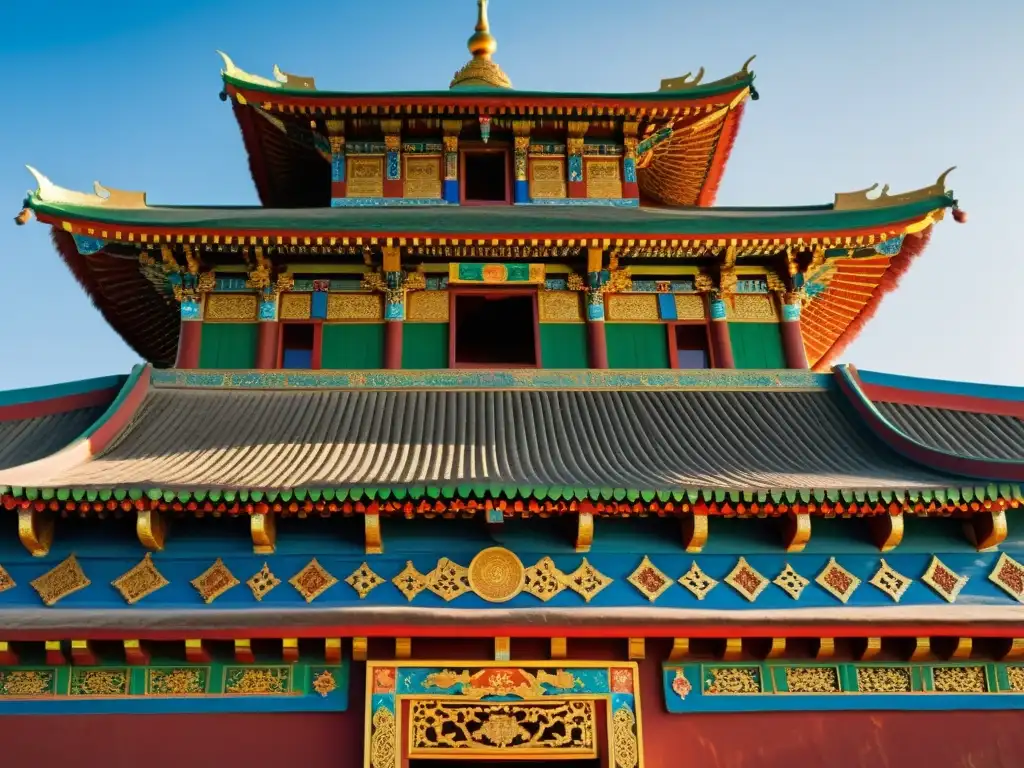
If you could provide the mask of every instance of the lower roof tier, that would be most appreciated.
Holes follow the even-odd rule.
[[[289,499],[311,493],[324,498],[592,500],[614,502],[726,501],[815,503],[827,500],[857,504],[977,501],[1017,504],[1024,472],[1024,445],[1019,390],[951,385],[925,393],[910,380],[867,374],[867,384],[854,368],[840,367],[831,374],[784,371],[615,371],[259,372],[158,371],[138,367],[105,413],[78,440],[42,460],[25,448],[21,465],[0,471],[0,489],[10,498],[116,498],[197,499]],[[904,415],[903,421],[887,417],[895,407]],[[945,436],[957,432],[955,445]]]

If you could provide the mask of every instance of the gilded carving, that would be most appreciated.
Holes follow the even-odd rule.
[[[619,158],[613,159],[587,159],[586,164],[586,175],[587,197],[601,199],[618,199],[622,197],[621,164]]]
[[[1020,602],[1024,602],[1024,566],[1003,552],[989,575],[989,580],[998,586]]]
[[[513,695],[525,700],[543,697],[550,693],[545,686],[562,691],[571,691],[580,683],[572,673],[559,669],[553,674],[540,669],[535,675],[524,669],[508,668],[489,668],[472,673],[468,669],[458,673],[450,670],[432,673],[425,678],[423,685],[428,688],[450,689],[458,686],[462,695],[468,698],[478,700],[488,696],[508,696]]]
[[[898,602],[911,584],[912,580],[893,569],[886,561],[882,558],[879,568],[868,582],[872,584],[892,598],[894,602]]]
[[[830,667],[792,667],[785,669],[785,673],[788,691],[792,693],[836,693],[841,692],[837,668]]]
[[[242,695],[271,694],[284,694],[289,692],[291,668],[287,667],[263,667],[259,668],[228,668],[225,672],[225,684],[224,689],[226,693]]]
[[[383,319],[382,296],[378,293],[332,293],[328,295],[327,320],[336,321],[373,321]]]
[[[674,298],[676,309],[676,313],[677,319],[681,321],[688,320],[704,320],[706,317],[704,299],[698,294],[675,294]]]
[[[549,557],[544,557],[533,566],[525,570],[523,590],[533,595],[545,603],[566,588],[566,575],[555,566],[554,561]]]
[[[427,588],[447,602],[453,600],[471,589],[468,576],[468,570],[447,558],[441,558],[435,568],[427,576]]]
[[[52,606],[62,599],[90,585],[91,581],[86,577],[73,553],[62,562],[46,573],[30,582],[31,586],[39,595],[45,605]]]
[[[16,583],[7,571],[0,565],[0,593],[15,587]]]
[[[346,191],[347,197],[353,198],[366,197],[383,197],[384,158],[379,156],[347,156],[346,178],[347,182]]]
[[[261,601],[266,594],[280,584],[280,579],[276,577],[269,568],[268,564],[264,563],[262,568],[251,577],[246,582],[252,592],[254,597],[257,601]]]
[[[862,581],[839,564],[834,557],[831,557],[825,567],[818,575],[815,580],[820,586],[842,602],[846,603]]]
[[[281,296],[280,303],[279,316],[281,320],[308,320],[311,315],[311,309],[312,293],[286,293]]]
[[[936,667],[932,669],[934,691],[944,693],[984,693],[988,691],[988,687],[984,667],[976,666],[972,667]]]
[[[152,668],[148,670],[147,690],[150,695],[194,695],[206,693],[208,669],[198,667],[188,667],[186,668]]]
[[[385,581],[369,567],[367,563],[363,562],[359,567],[348,576],[345,580],[357,593],[360,599],[364,599],[370,592]]]
[[[694,560],[690,568],[677,582],[689,591],[699,600],[703,600],[707,595],[719,582],[705,573]]]
[[[672,580],[656,567],[646,554],[640,563],[627,579],[638,591],[652,603],[672,585]]]
[[[448,291],[430,290],[428,291],[417,291],[409,294],[407,298],[408,305],[407,312],[407,319],[411,322],[426,322],[447,323],[449,319],[449,296]]]
[[[607,318],[610,321],[659,322],[660,318],[658,307],[658,299],[656,294],[641,294],[613,294],[606,297],[605,302]]]
[[[417,570],[411,561],[407,561],[405,568],[397,575],[391,581],[410,602],[428,586],[428,578]]]
[[[150,553],[146,553],[142,561],[112,582],[112,586],[119,592],[128,604],[134,604],[140,600],[165,586],[169,583],[156,567]]]
[[[754,694],[762,692],[760,673],[759,669],[752,667],[718,667],[711,669],[705,683],[704,691],[708,694]]]
[[[858,691],[862,693],[900,693],[911,692],[912,688],[911,672],[909,668],[895,667],[858,667],[856,671],[858,687]]]
[[[938,557],[933,555],[925,574],[921,577],[921,581],[929,586],[948,602],[953,603],[961,590],[969,580],[969,576],[961,576],[943,563]]]
[[[312,684],[313,690],[322,697],[325,697],[337,688],[337,682],[332,672],[328,670],[324,670],[313,677]]]
[[[804,588],[810,583],[809,580],[797,573],[788,562],[783,569],[776,577],[773,582],[791,596],[794,600],[798,600]]]
[[[775,304],[771,296],[759,294],[732,294],[726,302],[727,319],[735,321],[768,322],[778,322],[778,314]]]
[[[291,578],[289,582],[309,604],[324,592],[336,584],[338,580],[319,564],[315,557],[308,564]]]
[[[543,158],[531,157],[529,161],[529,196],[534,199],[561,199],[567,197],[567,181],[564,157],[550,158]]]
[[[636,733],[636,719],[631,709],[624,705],[615,712],[612,723],[613,745],[613,754],[616,768],[636,768],[639,760],[639,750]]]
[[[726,583],[747,599],[753,603],[770,582],[747,562],[744,557],[740,557],[732,570],[725,579]]]
[[[372,718],[372,735],[370,741],[370,768],[396,768],[398,755],[396,749],[398,736],[395,718],[392,712],[382,705],[377,708]]]
[[[124,696],[128,694],[130,677],[126,669],[109,670],[105,669],[73,669],[70,687],[70,695],[95,697]]]
[[[209,295],[206,302],[205,319],[209,321],[234,322],[256,322],[258,315],[258,298],[256,294],[219,294],[215,293]]]
[[[550,750],[552,757],[564,755],[596,756],[594,701],[569,700],[556,703],[533,703],[529,704],[486,702],[471,703],[429,700],[413,700],[410,709],[412,736],[410,747],[411,756],[427,755],[436,756],[440,752],[459,750],[476,754],[509,750]]]
[[[240,583],[219,557],[212,566],[190,582],[197,591],[206,604],[212,603],[218,597]]]
[[[479,552],[471,562],[468,571],[469,585],[476,594],[487,602],[496,603],[506,602],[519,594],[523,589],[525,572],[522,562],[513,552],[502,547],[492,547]]]
[[[541,322],[582,322],[583,318],[581,308],[580,295],[572,291],[540,291],[538,295],[538,302],[539,318]]]
[[[52,671],[30,670],[0,670],[0,696],[15,697],[34,697],[52,695],[56,675]]]
[[[405,158],[405,171],[404,194],[405,198],[425,198],[440,199],[442,191],[440,157],[407,156]]]
[[[1015,692],[1024,692],[1024,667],[1018,666],[1007,666],[1006,671],[1010,689]]]
[[[582,597],[588,603],[614,580],[603,574],[591,565],[584,556],[580,566],[572,573],[564,576],[564,582],[567,587]]]

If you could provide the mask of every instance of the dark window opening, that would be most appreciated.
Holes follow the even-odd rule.
[[[313,365],[313,356],[315,333],[315,328],[313,324],[306,323],[302,324],[284,324],[282,331],[282,369],[311,369]]]
[[[464,200],[474,202],[507,202],[507,184],[506,180],[507,168],[506,156],[504,152],[468,152],[464,153],[464,181],[465,187]]]
[[[495,296],[458,295],[454,298],[456,303],[455,324],[455,364],[511,366],[521,365],[532,366],[537,365],[535,318],[533,298],[529,295]]]
[[[414,759],[409,761],[410,768],[512,768],[551,768],[555,766],[559,768],[600,768],[601,764],[600,759],[565,759],[538,761],[503,760],[473,759],[462,758],[457,760],[433,759]]]
[[[707,339],[707,331],[705,325],[677,325],[674,329],[676,344],[676,358],[677,367],[681,369],[705,369],[710,367],[710,358]]]

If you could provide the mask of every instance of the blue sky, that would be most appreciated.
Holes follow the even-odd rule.
[[[1022,213],[1024,169],[1020,72],[1024,71],[1024,4],[1003,0],[859,0],[724,0],[694,3],[682,0],[491,0],[492,30],[500,41],[496,58],[519,89],[606,91],[655,90],[662,79],[706,67],[708,81],[733,73],[754,53],[760,101],[750,104],[717,201],[723,205],[797,205],[830,202],[834,193],[889,182],[893,193],[928,185],[949,165],[959,166],[948,181],[971,218],[967,226],[942,221],[929,248],[843,358],[863,368],[924,376],[1024,385],[1024,359],[1017,324],[1024,267],[1016,226]],[[64,187],[89,190],[94,179],[118,188],[145,189],[154,204],[256,204],[239,133],[228,106],[218,99],[221,48],[243,69],[268,76],[275,62],[287,71],[316,76],[320,88],[364,90],[442,89],[469,56],[464,45],[475,21],[474,0],[314,0],[286,3],[263,0],[53,0],[42,6],[19,2],[6,9],[0,31],[0,70],[6,74],[5,119],[0,122],[0,195],[9,217],[0,222],[0,259],[4,280],[0,334],[0,390],[125,371],[138,359],[106,324],[50,247],[47,227],[10,223],[32,181],[22,164],[31,163]]]

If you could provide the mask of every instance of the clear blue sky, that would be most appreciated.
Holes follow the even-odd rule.
[[[898,0],[702,0],[491,0],[491,24],[500,44],[496,58],[519,89],[590,91],[655,90],[662,79],[706,67],[708,81],[731,74],[754,52],[760,101],[750,104],[717,201],[723,205],[797,205],[830,202],[833,194],[887,181],[894,193],[928,185],[949,165],[959,166],[948,181],[971,217],[968,226],[942,221],[929,248],[844,357],[862,368],[925,376],[1024,385],[1024,358],[1018,329],[1024,262],[1018,238],[1024,195],[1023,107],[1024,3],[1007,0]],[[0,199],[6,206],[0,232],[3,293],[0,321],[0,390],[126,371],[137,358],[106,325],[54,252],[44,226],[14,227],[12,219],[32,181],[22,164],[31,163],[64,187],[89,190],[94,179],[118,188],[145,189],[154,204],[256,204],[239,133],[228,105],[218,100],[221,48],[247,71],[269,76],[274,63],[296,74],[315,75],[320,88],[362,90],[441,89],[469,56],[464,45],[475,21],[475,0],[312,0],[289,2],[262,0],[52,0],[46,4],[8,3],[0,27],[0,70],[5,73],[4,119],[0,121]]]

